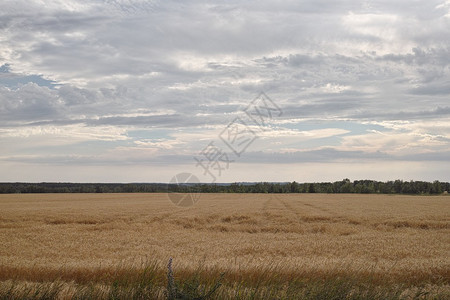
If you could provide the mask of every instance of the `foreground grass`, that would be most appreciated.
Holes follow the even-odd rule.
[[[413,278],[403,277],[403,281],[381,276],[370,271],[353,273],[346,273],[341,271],[331,272],[326,274],[320,273],[285,272],[276,266],[231,273],[224,273],[218,268],[206,268],[200,265],[196,270],[176,269],[168,274],[166,267],[159,263],[153,262],[144,264],[139,267],[130,267],[120,266],[88,275],[79,277],[79,273],[68,274],[52,280],[27,280],[23,275],[0,282],[0,299],[330,299],[450,299],[450,293],[449,278],[437,277],[419,282]]]

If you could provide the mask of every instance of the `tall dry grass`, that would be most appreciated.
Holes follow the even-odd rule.
[[[161,282],[162,269],[156,268],[157,264],[151,263],[141,269],[134,270],[131,277],[119,272],[104,282],[93,280],[84,284],[58,279],[50,281],[36,282],[7,280],[0,283],[0,299],[166,299],[170,300],[181,299],[328,299],[448,299],[450,295],[450,288],[448,284],[442,283],[429,284],[425,282],[415,285],[384,282],[377,284],[371,276],[363,277],[357,274],[343,276],[321,277],[310,277],[285,276],[280,268],[261,268],[251,275],[247,272],[238,273],[228,276],[218,273],[218,269],[199,268],[193,271],[175,269],[175,274],[172,282],[166,279]]]
[[[215,293],[226,298],[245,299],[255,292],[254,299],[273,293],[280,298],[296,295],[306,298],[326,292],[326,285],[331,290],[359,295],[391,291],[390,295],[396,296],[418,293],[445,294],[450,280],[450,208],[448,196],[327,195],[295,194],[280,195],[244,194],[204,194],[196,206],[185,208],[174,207],[164,194],[43,194],[37,195],[0,195],[0,296],[8,291],[59,291],[58,295],[101,298],[124,295],[163,297],[166,281],[165,264],[171,256],[176,263],[175,276],[184,283],[196,277],[205,287],[213,285],[223,272],[223,286]],[[204,271],[197,273],[200,264]]]

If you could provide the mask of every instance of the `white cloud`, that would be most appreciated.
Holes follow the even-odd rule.
[[[181,141],[174,140],[160,139],[155,139],[153,140],[141,140],[135,141],[135,144],[142,147],[149,148],[153,148],[165,150],[172,149],[177,146],[184,145],[185,143]]]
[[[14,138],[18,140],[26,140],[29,146],[42,146],[43,144],[60,145],[73,144],[88,141],[121,141],[129,139],[126,135],[127,129],[114,126],[104,126],[90,127],[78,124],[74,125],[58,126],[49,125],[43,126],[27,126],[15,128],[6,128],[0,129],[0,138],[5,139],[10,138]]]
[[[396,30],[399,17],[398,15],[390,14],[382,14],[364,13],[356,14],[350,11],[343,19],[344,24],[349,31],[353,31],[364,35],[371,36],[384,40],[387,42],[393,41],[394,39],[398,38]]]

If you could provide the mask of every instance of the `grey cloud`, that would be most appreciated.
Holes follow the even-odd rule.
[[[434,82],[414,88],[413,88],[408,91],[412,94],[421,95],[440,96],[439,95],[447,97],[450,96],[450,81],[446,81],[442,82]]]
[[[290,104],[283,107],[284,114],[284,118],[291,118],[300,117],[307,118],[320,117],[324,117],[331,114],[336,115],[346,116],[351,112],[355,111],[359,108],[363,107],[363,102],[354,100],[340,98],[333,100],[322,100],[316,101],[310,104],[306,104],[294,105]]]
[[[0,116],[1,122],[9,122],[16,123],[21,120],[32,121],[46,119],[52,119],[58,116],[58,112],[60,104],[53,90],[46,87],[41,87],[33,83],[28,83],[19,87],[15,91],[4,87],[0,87]]]
[[[438,107],[431,109],[424,109],[420,111],[413,111],[401,110],[396,112],[394,111],[377,111],[379,112],[362,111],[355,114],[351,114],[347,117],[357,120],[359,119],[382,120],[409,120],[432,119],[447,119],[450,114],[450,107],[446,106],[444,107]]]
[[[406,155],[400,158],[401,160],[412,161],[442,161],[446,162],[450,161],[450,151],[440,151],[442,152],[422,153],[418,154]]]
[[[326,149],[293,152],[289,153],[276,153],[258,152],[246,153],[245,162],[260,163],[289,163],[312,162],[328,162],[344,160],[363,160],[386,159],[390,157],[383,153],[378,152],[372,153],[368,153],[361,151],[341,151],[330,148],[324,148]]]
[[[185,114],[177,114],[173,115],[144,116],[132,117],[107,117],[101,118],[97,120],[88,120],[87,123],[89,125],[132,125],[142,127],[157,127],[176,128],[180,128],[193,127],[210,124],[214,124],[207,118],[203,117],[196,117],[191,115]]]
[[[98,101],[99,99],[98,92],[93,91],[85,89],[82,89],[68,85],[63,85],[58,91],[59,97],[63,99],[66,105],[70,106],[75,105],[90,104]]]
[[[450,155],[450,151],[436,151],[431,153],[427,153],[399,156],[391,155],[381,152],[377,152],[369,153],[361,151],[341,151],[331,148],[325,148],[323,149],[288,153],[248,152],[244,153],[239,160],[240,163],[259,164],[284,164],[307,163],[326,163],[335,162],[350,163],[363,162],[365,163],[379,160],[388,161],[410,161],[421,162],[448,161]],[[165,154],[149,155],[137,157],[131,153],[128,155],[123,155],[119,157],[105,157],[101,155],[52,155],[41,156],[37,155],[33,156],[16,156],[4,157],[2,161],[14,161],[38,164],[57,165],[127,165],[139,164],[144,165],[161,164],[172,165],[187,164],[191,163],[195,165],[194,155],[170,154]],[[232,167],[233,161],[230,167]]]
[[[330,147],[324,149],[283,153],[275,152],[271,153],[267,152],[248,152],[243,155],[242,161],[246,163],[260,163],[287,164],[292,163],[315,162],[321,163],[341,161],[342,162],[367,162],[380,160],[387,161],[448,161],[450,158],[450,151],[434,151],[431,153],[424,153],[409,155],[396,156],[381,152],[348,151],[337,150]]]
[[[420,66],[425,64],[430,65],[428,64],[436,65],[444,67],[450,64],[450,48],[447,47],[443,48],[434,48],[425,50],[421,48],[417,47],[412,49],[412,53],[408,54],[388,54],[380,56],[375,56],[375,60],[380,61],[384,61],[401,62],[410,65],[412,64]]]

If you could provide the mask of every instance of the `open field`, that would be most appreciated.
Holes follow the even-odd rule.
[[[130,278],[143,264],[152,265],[154,285],[160,288],[156,294],[163,298],[162,290],[166,284],[165,269],[169,257],[173,257],[175,278],[182,279],[195,273],[199,265],[210,273],[202,275],[204,279],[218,278],[225,271],[221,297],[232,295],[235,282],[241,282],[246,289],[262,283],[276,283],[281,287],[278,295],[286,295],[287,284],[296,280],[313,280],[318,283],[337,279],[368,283],[372,286],[402,287],[403,297],[418,287],[443,298],[449,295],[450,271],[450,196],[417,196],[298,194],[202,194],[200,200],[195,206],[187,208],[174,207],[165,194],[30,194],[26,195],[0,195],[0,291],[21,285],[32,286],[37,282],[59,282],[66,297],[74,294],[77,286],[89,284],[108,284],[123,277]]]

